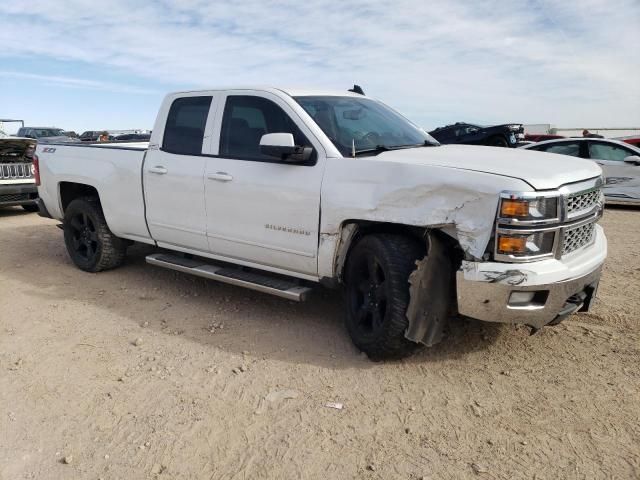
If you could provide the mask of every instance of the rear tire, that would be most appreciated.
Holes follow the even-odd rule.
[[[409,324],[406,313],[410,298],[408,277],[416,268],[415,261],[424,257],[427,248],[414,239],[395,234],[376,234],[364,237],[354,246],[347,260],[345,272],[346,288],[346,305],[347,309],[346,326],[354,344],[373,360],[377,360],[406,357],[414,352],[420,345],[404,338]]]
[[[33,204],[29,204],[25,205],[22,205],[22,207],[25,211],[33,213],[36,212],[40,211],[39,210],[38,206]]]
[[[73,200],[66,208],[63,223],[65,244],[70,257],[74,264],[82,270],[89,272],[97,272],[118,267],[123,263],[125,257],[127,245],[125,241],[115,236],[108,228],[99,200],[92,197],[84,197]]]
[[[499,136],[494,136],[489,139],[488,144],[489,146],[500,147],[508,147],[509,145],[505,137]]]

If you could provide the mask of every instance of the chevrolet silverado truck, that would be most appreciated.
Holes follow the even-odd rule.
[[[300,301],[318,284],[344,289],[347,330],[356,346],[374,360],[409,355],[421,344],[430,346],[441,340],[448,319],[457,314],[485,321],[529,325],[533,330],[555,324],[576,311],[588,311],[594,298],[607,249],[604,231],[597,223],[602,211],[602,170],[593,162],[510,149],[438,144],[430,135],[381,102],[358,93],[249,88],[171,93],[163,99],[149,143],[39,145],[40,214],[61,220],[68,255],[78,268],[92,273],[122,265],[128,245],[139,242],[160,247],[146,258],[150,264]]]
[[[27,211],[32,212],[39,211],[36,203],[37,191],[33,168],[33,159],[36,147],[36,140],[9,136],[0,132],[0,207],[15,206],[20,206]]]

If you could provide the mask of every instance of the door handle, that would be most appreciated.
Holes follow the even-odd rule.
[[[219,181],[226,182],[233,180],[233,176],[225,172],[215,172],[217,173],[208,174],[208,179],[213,180]]]
[[[162,175],[168,173],[168,171],[165,167],[161,166],[156,166],[149,168],[148,172]]]

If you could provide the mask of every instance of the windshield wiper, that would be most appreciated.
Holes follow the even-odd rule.
[[[355,151],[355,155],[364,154],[368,154],[372,153],[375,154],[387,151],[412,148],[425,147],[439,146],[439,143],[434,143],[426,140],[422,143],[416,144],[403,145],[391,146],[382,145],[378,145],[374,148],[369,149],[357,150]]]
[[[390,147],[383,145],[378,145],[374,148],[369,149],[355,150],[355,152],[354,152],[356,156],[361,154],[376,153],[380,153],[386,151],[388,151],[394,149],[394,147]]]
[[[409,148],[426,147],[439,146],[440,144],[439,142],[435,142],[435,143],[428,140],[426,140],[422,143],[414,144],[398,146],[397,148]]]

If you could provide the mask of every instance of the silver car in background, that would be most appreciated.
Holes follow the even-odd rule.
[[[610,139],[585,137],[586,138],[568,138],[549,140],[523,146],[519,148],[571,156],[592,160],[600,165],[606,178],[606,184],[603,189],[607,203],[626,205],[631,204],[640,205],[640,148],[620,141]]]

